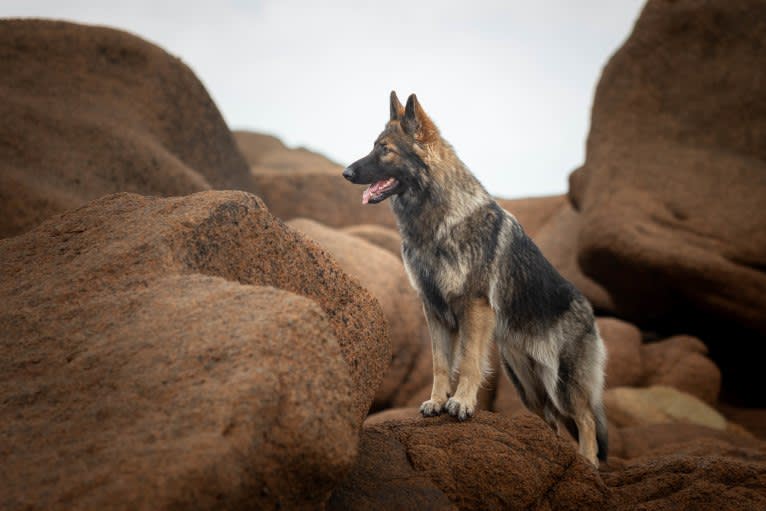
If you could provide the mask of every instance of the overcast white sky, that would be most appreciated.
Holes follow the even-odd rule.
[[[593,93],[603,65],[629,34],[644,0],[434,1],[261,1],[227,0],[213,2],[137,0],[127,2],[34,0],[4,0],[0,5],[0,17],[27,16],[54,18],[121,28],[156,43],[188,64],[203,82],[232,129],[248,129],[275,134],[289,145],[302,145],[322,153],[344,165],[364,155],[388,118],[388,91],[396,89],[402,101],[413,91],[462,158],[493,194],[512,198],[565,192],[568,174],[583,161]]]

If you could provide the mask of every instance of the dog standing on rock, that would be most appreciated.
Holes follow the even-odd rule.
[[[602,402],[605,350],[595,324],[591,305],[546,259],[515,218],[497,204],[442,137],[413,94],[403,108],[394,91],[390,97],[390,118],[370,153],[345,169],[342,176],[354,183],[370,185],[361,197],[364,204],[376,204],[390,197],[402,240],[402,256],[410,281],[421,297],[432,343],[433,383],[431,397],[419,409],[424,416],[439,415],[443,410],[462,421],[472,416],[476,409],[477,393],[488,370],[488,348],[493,337],[497,343],[503,369],[515,386],[524,404],[557,431],[562,422],[579,442],[579,452],[595,465],[607,457],[607,430]]]

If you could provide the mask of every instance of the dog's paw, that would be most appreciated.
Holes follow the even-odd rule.
[[[420,413],[425,417],[431,417],[440,415],[442,411],[443,407],[442,403],[432,399],[430,399],[424,402],[423,402],[420,408]]]
[[[461,421],[464,421],[473,416],[475,411],[476,404],[475,400],[469,402],[460,400],[452,396],[447,402],[445,406],[446,411],[452,416]]]

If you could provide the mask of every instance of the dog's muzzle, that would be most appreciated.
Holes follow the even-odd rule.
[[[347,167],[343,172],[343,177],[349,181],[354,182],[355,176],[355,172],[349,167]]]

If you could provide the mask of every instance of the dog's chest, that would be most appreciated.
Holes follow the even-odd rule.
[[[402,252],[404,267],[412,285],[418,292],[423,300],[436,309],[446,308],[448,303],[455,297],[462,295],[465,289],[469,270],[468,265],[463,263],[458,255],[454,254],[448,247],[433,245],[422,247],[404,243]]]

